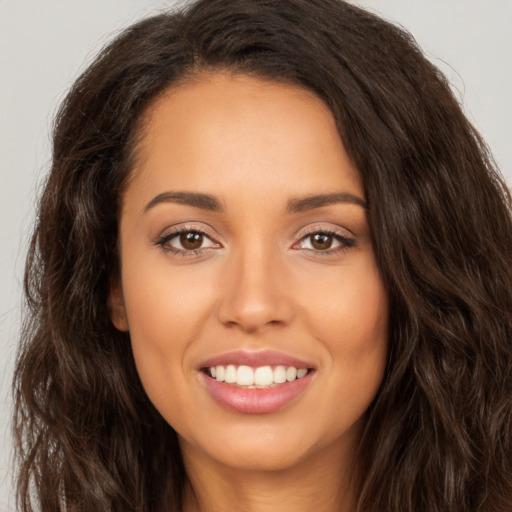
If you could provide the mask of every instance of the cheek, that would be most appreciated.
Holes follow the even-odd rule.
[[[332,378],[329,382],[329,388],[324,395],[326,409],[333,408],[328,399],[335,396],[338,403],[343,404],[344,413],[349,417],[356,418],[361,416],[374,398],[381,384],[386,365],[388,346],[388,321],[389,311],[387,294],[376,266],[372,264],[359,265],[343,270],[343,275],[335,279],[325,280],[323,288],[316,284],[308,304],[303,304],[303,314],[309,323],[308,327],[329,354],[326,370],[331,373]]]
[[[317,332],[318,337],[326,342],[333,353],[340,351],[351,353],[355,356],[371,352],[387,344],[389,312],[387,295],[380,274],[371,256],[345,268],[340,268],[338,275],[334,272],[323,277],[319,275],[309,281],[310,286],[309,293],[303,293],[302,297],[307,297],[307,301],[302,304],[303,315],[313,324],[312,328]]]
[[[187,348],[195,339],[210,311],[212,302],[209,281],[203,276],[173,269],[160,257],[158,262],[139,264],[136,258],[127,258],[123,263],[123,290],[133,352],[138,372],[147,394],[155,405],[164,404],[172,405],[173,410],[180,410],[185,404],[180,405],[180,396],[185,393],[184,385],[187,375]]]
[[[185,344],[209,309],[212,287],[207,273],[169,265],[160,254],[154,260],[139,264],[136,258],[125,260],[123,268],[123,289],[131,336],[136,340],[142,340],[148,345],[155,345],[167,350],[170,346],[176,346],[177,339]]]

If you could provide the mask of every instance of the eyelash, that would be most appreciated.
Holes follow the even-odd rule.
[[[209,248],[202,248],[190,250],[184,249],[177,249],[167,244],[172,240],[178,237],[182,234],[189,233],[194,233],[202,236],[210,240],[216,244],[219,244],[214,241],[210,235],[203,230],[184,226],[174,230],[170,233],[160,237],[155,243],[155,245],[160,246],[164,251],[172,253],[174,255],[181,257],[191,257],[199,255]]]
[[[316,255],[323,257],[331,256],[340,253],[356,246],[356,240],[337,231],[328,229],[320,229],[316,228],[302,234],[299,242],[295,243],[293,247],[303,242],[307,239],[315,235],[325,235],[333,237],[336,241],[340,243],[340,246],[333,249],[321,250],[306,248],[299,249],[306,252],[312,252]]]
[[[296,249],[306,252],[312,252],[322,257],[340,253],[356,246],[356,240],[341,233],[333,230],[325,229],[314,229],[303,234],[298,242],[295,243],[292,248],[303,242],[308,238],[318,234],[330,236],[340,243],[340,246],[333,249],[320,250],[308,248],[302,248]],[[189,233],[194,233],[205,237],[214,243],[220,245],[212,239],[210,235],[201,229],[190,228],[185,226],[176,229],[170,233],[160,237],[154,244],[159,246],[165,251],[181,257],[191,257],[196,256],[213,247],[208,247],[190,250],[184,249],[177,249],[167,244],[174,239],[182,234]]]

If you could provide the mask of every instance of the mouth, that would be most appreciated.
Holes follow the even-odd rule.
[[[282,409],[297,400],[305,391],[311,382],[316,371],[311,364],[283,354],[269,351],[252,353],[242,351],[215,357],[203,362],[200,366],[199,371],[203,378],[203,382],[211,397],[221,406],[232,411],[245,414],[258,414],[269,413]]]
[[[236,387],[248,389],[266,389],[274,387],[303,378],[314,369],[292,366],[277,365],[275,366],[268,365],[253,367],[246,365],[239,365],[230,364],[226,365],[218,365],[201,369],[210,378]]]

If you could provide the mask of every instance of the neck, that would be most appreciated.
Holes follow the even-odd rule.
[[[347,457],[327,446],[324,453],[316,453],[314,457],[305,458],[293,467],[271,471],[252,469],[235,469],[226,467],[208,460],[201,460],[201,456],[184,456],[185,465],[189,478],[184,497],[184,505],[183,512],[217,512],[226,510],[240,510],[246,512],[309,512],[313,510],[321,510],[325,512],[353,512],[355,508],[355,492],[356,478],[352,476],[353,466],[342,462]]]

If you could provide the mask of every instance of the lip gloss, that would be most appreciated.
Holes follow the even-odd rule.
[[[309,384],[311,380],[311,372],[304,377],[293,381],[275,385],[265,389],[252,389],[244,388],[218,381],[203,373],[204,382],[209,392],[216,401],[226,408],[240,413],[251,414],[257,414],[270,413],[278,410],[286,406],[302,393]]]
[[[311,381],[313,372],[311,364],[288,355],[273,351],[254,352],[238,351],[210,358],[201,364],[200,373],[207,390],[214,399],[222,406],[232,411],[245,414],[262,414],[274,412],[287,406],[303,393]],[[255,368],[262,366],[282,366],[309,369],[308,373],[303,377],[277,384],[273,384],[267,388],[259,389],[253,389],[223,382],[211,377],[206,369],[220,365],[224,366],[231,365],[239,366],[244,365]]]

